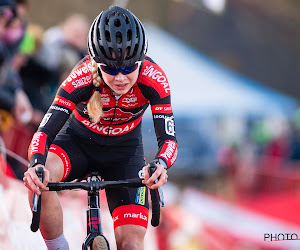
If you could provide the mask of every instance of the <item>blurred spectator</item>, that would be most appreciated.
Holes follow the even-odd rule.
[[[291,138],[290,147],[290,151],[289,160],[294,163],[295,163],[295,165],[299,164],[300,167],[300,108],[298,108],[295,113],[293,118],[293,135]]]
[[[280,116],[274,117],[268,117],[264,119],[264,126],[269,136],[263,145],[260,158],[263,167],[263,171],[273,173],[283,167],[283,164],[286,164],[288,157],[290,149],[289,141],[290,139],[290,129],[289,124],[286,118]]]
[[[16,6],[14,1],[8,0],[6,1],[0,1],[0,109],[9,110],[14,106],[14,98],[13,94],[15,90],[14,86],[9,86],[5,83],[4,79],[6,71],[5,66],[6,63],[9,59],[10,54],[4,41],[4,37],[8,27],[15,17]]]
[[[2,62],[0,70],[0,108],[6,110],[10,112],[15,116],[16,120],[22,123],[27,124],[31,120],[32,114],[32,108],[28,98],[22,89],[22,82],[19,76],[18,68],[15,61],[15,56],[18,50],[18,47],[23,37],[26,26],[21,18],[19,17],[17,12],[15,17],[10,19],[6,24],[5,29],[2,34],[0,44],[1,42],[1,54]],[[5,2],[6,5],[8,1],[1,1],[1,3]],[[15,10],[18,10],[14,4],[13,5]]]
[[[48,99],[47,95],[43,89],[47,85],[49,80],[51,76],[51,72],[42,64],[36,59],[36,55],[38,52],[41,46],[43,34],[43,29],[39,25],[33,24],[29,24],[23,40],[19,48],[19,52],[16,59],[19,69],[21,79],[22,79],[24,91],[28,96],[32,105],[35,110],[33,119],[36,120],[35,125],[41,121],[41,117],[36,117],[38,111],[42,116],[46,111],[48,107],[49,103],[44,100]]]
[[[227,145],[225,144],[220,147],[218,152],[217,153],[216,158],[218,166],[219,164],[221,176],[223,183],[224,188],[222,190],[223,194],[227,197],[231,199],[235,199],[235,195],[236,187],[237,183],[236,182],[237,173],[239,165],[239,160],[240,160],[239,156],[238,147],[236,144],[232,143]]]
[[[217,154],[217,161],[219,165],[224,171],[226,176],[234,176],[235,174],[239,158],[238,157],[238,149],[237,145],[233,144],[229,144],[231,145],[225,145],[221,146],[218,153]]]
[[[2,37],[2,39],[10,53],[10,55],[14,55],[18,50],[18,48],[23,38],[27,25],[26,8],[25,1],[16,0],[17,5],[16,6],[16,15],[7,25]],[[20,2],[22,3],[17,3]]]
[[[285,135],[280,135],[278,136],[274,136],[265,147],[262,155],[262,159],[264,170],[265,171],[270,171],[270,174],[271,173],[277,170],[280,170],[287,161],[288,159],[290,147],[289,149],[289,138]]]
[[[12,19],[14,17],[15,5],[12,1],[0,1],[0,39],[5,31],[7,25]]]
[[[297,165],[297,167],[300,167],[300,128],[298,128],[294,130],[293,136],[291,140],[290,151],[289,160],[294,163],[296,163],[292,165]]]
[[[6,54],[7,50],[5,45],[4,47],[3,39],[5,31],[6,32],[8,24],[9,26],[10,22],[12,22],[15,17],[16,11],[16,5],[14,1],[12,0],[1,0],[0,3],[0,67],[1,67],[4,61],[7,56]]]
[[[66,19],[62,24],[49,28],[44,34],[42,47],[37,55],[37,59],[41,64],[45,65],[47,69],[51,71],[52,77],[50,80],[50,93],[53,95],[55,94],[57,86],[63,81],[70,72],[74,66],[86,53],[86,39],[89,28],[89,22],[87,18],[83,15],[79,14],[74,14],[66,18]],[[54,96],[50,96],[48,102],[51,103]]]

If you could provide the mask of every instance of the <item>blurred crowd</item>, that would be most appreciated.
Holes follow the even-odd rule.
[[[293,117],[287,118],[281,116],[271,117],[252,121],[252,124],[246,129],[248,133],[245,133],[236,140],[228,140],[220,144],[216,153],[216,162],[219,168],[220,178],[226,182],[221,185],[227,189],[224,194],[228,197],[235,199],[252,197],[265,193],[298,192],[300,185],[300,108],[298,108]],[[233,129],[233,133],[238,134],[238,130]]]
[[[0,0],[0,147],[0,172],[6,172],[10,175],[21,179],[25,168],[27,156],[27,149],[33,134],[34,133],[53,99],[58,86],[75,65],[86,53],[86,39],[89,27],[89,21],[83,14],[73,14],[69,16],[61,23],[46,30],[38,24],[31,22],[28,13],[29,4],[27,0]]]

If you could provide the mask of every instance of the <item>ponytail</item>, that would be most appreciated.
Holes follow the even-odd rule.
[[[98,123],[100,119],[103,114],[101,99],[99,88],[101,84],[101,79],[98,72],[98,68],[97,64],[93,59],[92,62],[92,68],[93,80],[93,84],[96,88],[96,89],[93,94],[90,98],[88,103],[87,106],[88,113],[91,120],[96,123],[97,121]]]

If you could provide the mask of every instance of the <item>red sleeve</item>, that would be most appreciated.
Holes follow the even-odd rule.
[[[166,164],[168,168],[173,165],[177,157],[178,150],[177,139],[176,141],[175,122],[171,102],[171,91],[169,83],[167,78],[163,70],[149,58],[146,58],[139,78],[140,83],[139,86],[143,94],[150,102],[155,131],[158,143],[158,151],[155,157],[162,159]]]

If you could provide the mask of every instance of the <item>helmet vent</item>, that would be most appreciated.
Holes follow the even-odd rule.
[[[115,27],[120,27],[121,26],[121,22],[120,19],[115,19],[114,23]]]
[[[129,30],[127,32],[127,41],[130,41],[132,38],[132,32],[133,31]]]
[[[116,34],[116,42],[119,44],[123,43],[122,42],[122,33],[118,31]]]
[[[110,33],[107,29],[105,32],[105,35],[106,41],[111,42],[111,38]]]
[[[106,57],[107,57],[106,53],[103,47],[104,46],[100,46],[100,50],[102,54]]]
[[[127,55],[125,59],[130,59],[131,57],[129,53],[129,52],[131,49],[131,48],[129,45],[126,49]]]
[[[137,53],[139,46],[137,43],[134,48],[133,56],[135,56]]]

